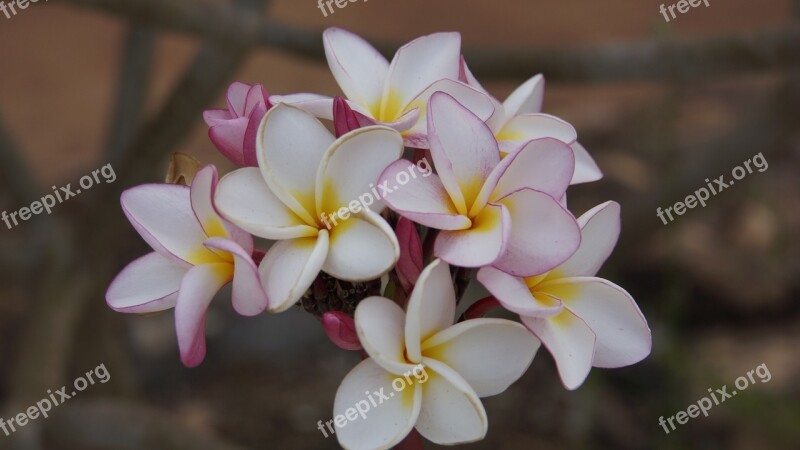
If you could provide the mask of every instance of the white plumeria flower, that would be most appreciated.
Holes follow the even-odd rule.
[[[263,119],[257,135],[257,149],[258,167],[239,169],[223,177],[218,187],[216,200],[222,215],[253,235],[279,241],[268,251],[259,268],[261,279],[270,301],[269,309],[274,312],[284,311],[296,303],[310,286],[321,270],[339,279],[350,281],[364,281],[378,278],[393,267],[399,256],[399,245],[392,229],[379,214],[384,205],[376,202],[368,209],[357,211],[351,205],[352,217],[341,217],[329,231],[322,213],[329,215],[356,202],[359,197],[371,192],[371,185],[387,165],[401,157],[403,147],[401,135],[390,128],[376,126],[358,129],[336,139],[321,122],[307,112],[292,106],[282,104],[271,109]]]
[[[574,157],[569,147],[557,139],[541,139],[532,141],[501,160],[497,142],[486,124],[447,93],[436,93],[431,97],[427,113],[431,155],[438,174],[413,179],[384,200],[391,209],[417,223],[440,230],[434,245],[435,255],[451,264],[463,267],[478,267],[493,265],[516,276],[527,276],[546,272],[566,260],[579,247],[580,231],[574,217],[557,201],[564,196],[574,169]],[[394,182],[399,172],[407,171],[412,162],[400,160],[389,166],[379,179],[380,184]]]
[[[336,436],[343,447],[349,449],[387,449],[397,444],[415,427],[422,436],[435,443],[447,445],[478,441],[486,435],[488,423],[485,411],[479,398],[502,393],[527,370],[541,344],[521,324],[503,319],[472,319],[453,325],[456,305],[455,294],[448,265],[437,259],[423,270],[411,295],[405,312],[394,302],[384,297],[370,297],[363,300],[356,309],[355,321],[359,338],[370,357],[359,364],[346,376],[337,392],[333,414],[345,414],[347,409],[374,392],[383,393],[387,397],[370,409],[365,417],[336,427]],[[402,390],[396,391],[392,384],[394,380],[412,372],[421,364],[428,376],[426,381],[412,380]]]
[[[323,34],[325,52],[332,73],[362,125],[381,124],[391,127],[402,133],[408,146],[427,149],[425,110],[429,96],[438,91],[449,93],[470,109],[483,120],[489,119],[494,110],[492,100],[484,92],[459,81],[461,37],[459,33],[436,33],[418,38],[400,48],[390,64],[380,53],[361,37],[343,29],[329,28]],[[293,94],[270,97],[270,101],[294,104],[321,118],[332,119],[332,98],[314,94]]]
[[[501,103],[485,90],[469,70],[462,58],[461,79],[473,87],[483,92],[493,100],[495,113],[486,121],[498,140],[501,152],[506,155],[530,140],[550,137],[561,140],[571,146],[575,156],[575,170],[570,184],[575,184],[596,181],[602,178],[602,173],[595,162],[583,146],[577,142],[577,133],[573,126],[559,118],[542,112],[545,82],[543,75],[539,74],[529,79],[510,94],[505,101]]]
[[[233,306],[240,314],[250,316],[261,313],[267,306],[267,298],[260,284],[256,264],[252,261],[253,241],[251,236],[219,216],[216,211],[212,196],[217,184],[217,172],[213,166],[207,166],[195,174],[191,187],[171,184],[150,184],[131,188],[122,194],[121,201],[124,213],[141,236],[155,251],[140,258],[128,265],[112,282],[106,294],[107,304],[116,311],[131,313],[149,313],[174,308],[178,342],[183,363],[190,368],[201,363],[205,355],[205,319],[207,307],[219,290],[233,279]]]
[[[582,232],[582,240],[578,251],[566,262],[549,272],[533,277],[517,278],[490,267],[479,270],[477,278],[505,308],[520,315],[522,322],[537,336],[553,355],[563,383],[569,389],[575,389],[583,383],[592,367],[615,368],[637,363],[649,355],[651,348],[651,333],[644,317],[632,297],[622,288],[606,280],[594,276],[615,247],[620,231],[620,206],[615,202],[606,202],[588,211],[578,219]]]

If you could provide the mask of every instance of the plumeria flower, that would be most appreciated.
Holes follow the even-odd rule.
[[[437,33],[418,38],[399,49],[390,63],[366,41],[353,33],[337,28],[329,28],[323,34],[325,52],[332,73],[363,125],[382,124],[393,128],[402,133],[408,146],[427,149],[425,110],[428,100],[433,93],[439,91],[448,93],[457,99],[485,121],[491,116],[494,108],[491,99],[484,93],[459,81],[461,37],[459,33]],[[321,118],[331,119],[331,98],[313,94],[294,94],[282,96],[273,96],[271,101],[290,103],[303,108]]]
[[[346,414],[346,410],[359,402],[364,402],[372,392],[385,395],[366,415],[336,428],[336,436],[343,447],[349,449],[388,449],[400,442],[414,428],[424,437],[435,443],[446,445],[478,441],[486,435],[488,423],[485,410],[479,398],[502,393],[527,370],[541,343],[518,323],[502,319],[473,319],[453,325],[456,305],[455,296],[448,265],[437,259],[424,269],[411,295],[405,312],[394,302],[384,297],[370,297],[363,300],[356,309],[355,318],[357,333],[369,357],[356,366],[344,379],[335,398],[334,415]],[[408,377],[412,373],[420,373],[420,365],[428,377]],[[398,390],[398,378],[404,381],[402,389]]]
[[[310,286],[321,270],[338,279],[349,281],[364,281],[376,279],[393,268],[398,258],[399,250],[397,239],[391,228],[379,214],[384,206],[377,201],[367,208],[358,199],[369,194],[382,169],[401,156],[403,149],[402,138],[394,129],[377,126],[361,128],[336,139],[321,122],[307,112],[292,106],[280,104],[268,112],[259,129],[256,140],[258,167],[239,169],[223,177],[218,188],[216,200],[222,216],[254,235],[277,241],[267,253],[259,267],[262,282],[270,300],[270,310],[274,312],[284,311],[296,303]]]
[[[206,110],[203,115],[204,119],[209,127],[209,136],[211,140],[222,154],[238,166],[257,166],[257,159],[255,153],[255,139],[259,124],[266,113],[272,106],[268,98],[268,93],[261,84],[251,85],[235,82],[230,85],[227,94],[228,108]]]
[[[578,219],[582,234],[581,244],[577,252],[566,262],[549,272],[534,277],[518,278],[491,267],[479,269],[477,278],[505,308],[520,315],[523,324],[537,336],[553,355],[563,383],[569,389],[577,389],[588,375],[591,367],[614,368],[631,365],[644,359],[651,351],[651,334],[645,319],[632,297],[622,288],[595,275],[615,247],[620,231],[620,206],[615,202],[607,202],[590,210]]]
[[[497,138],[502,155],[510,153],[529,140],[549,137],[558,139],[570,145],[575,155],[575,170],[570,184],[584,183],[602,179],[602,173],[595,162],[583,146],[577,142],[577,133],[572,125],[554,116],[542,113],[545,81],[541,74],[536,75],[521,85],[502,103],[489,94],[471,73],[462,57],[460,79],[489,96],[494,104],[494,114],[486,121]]]
[[[564,261],[576,251],[580,240],[580,231],[574,217],[556,200],[564,196],[574,169],[574,157],[568,145],[556,139],[541,139],[532,141],[501,160],[497,142],[488,126],[478,117],[446,93],[435,93],[430,100],[427,116],[432,159],[438,175],[414,178],[384,200],[390,208],[413,221],[429,227],[441,230],[434,244],[435,255],[451,264],[463,267],[478,267],[491,265],[516,276],[528,276],[546,272]],[[407,170],[411,162],[401,160],[391,164],[380,177],[379,184],[391,183],[399,173]]]
[[[205,355],[205,320],[207,308],[217,292],[224,286],[233,280],[233,306],[238,313],[248,316],[259,314],[267,307],[267,298],[259,281],[257,267],[251,257],[253,250],[253,240],[251,236],[218,215],[212,196],[217,184],[217,172],[213,166],[206,166],[195,175],[191,187],[167,184],[152,184],[135,187],[124,192],[121,198],[123,211],[133,226],[154,251],[129,264],[112,282],[106,294],[107,304],[116,311],[130,313],[149,313],[174,308],[177,335],[182,362],[191,368],[201,363]]]

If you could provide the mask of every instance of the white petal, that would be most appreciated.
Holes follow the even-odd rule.
[[[331,72],[342,90],[348,98],[364,105],[370,105],[380,101],[389,67],[388,61],[364,39],[348,31],[337,28],[328,28],[323,34],[323,41],[326,55]]]
[[[327,230],[322,230],[316,238],[302,238],[279,241],[272,246],[260,264],[259,271],[262,284],[269,300],[269,311],[274,312],[282,312],[294,305],[302,296],[311,285],[321,269],[328,251],[328,234]]]
[[[423,346],[424,357],[442,361],[464,378],[480,397],[490,396],[500,394],[523,375],[530,365],[540,345],[539,340],[535,337],[521,324],[504,319],[484,318],[461,322],[440,332],[425,342]]]
[[[595,341],[595,335],[591,329],[586,323],[566,307],[558,316],[547,318],[537,318],[521,317],[522,323],[536,335],[552,355],[556,363],[562,382],[567,389],[574,390],[582,384],[591,370]]]
[[[540,114],[529,114],[521,115],[511,118],[501,129],[497,134],[497,138],[501,143],[500,151],[504,153],[510,153],[517,148],[529,141],[537,139],[551,138],[556,139],[570,146],[577,138],[577,133],[573,126],[559,118],[550,115],[538,113]]]
[[[315,194],[318,167],[324,155],[335,139],[323,124],[312,115],[298,108],[284,104],[280,104],[271,109],[263,119],[257,137],[257,154],[259,166],[268,186],[277,197],[309,225],[315,224]]]
[[[434,93],[442,92],[451,96],[482,121],[487,121],[499,107],[488,94],[461,82],[447,79],[443,79],[435,82],[427,88],[407,106],[406,110],[414,108],[420,111],[420,120],[412,124],[413,126],[404,135],[408,138],[417,135],[428,135],[426,117],[429,100]],[[415,148],[429,148],[427,146]]]
[[[482,267],[477,274],[477,279],[498,301],[503,307],[522,316],[537,317],[550,317],[561,312],[563,307],[560,301],[554,302],[550,297],[538,298],[533,295],[524,280],[492,267]]]
[[[217,211],[214,198],[218,183],[218,175],[216,167],[208,164],[197,172],[191,184],[190,191],[192,207],[205,232],[208,237],[219,237],[228,238],[239,244],[248,254],[253,252],[253,241],[250,235],[231,223],[224,220]]]
[[[212,238],[205,242],[205,246],[226,252],[233,256],[234,262],[234,269],[232,295],[232,303],[235,310],[240,314],[246,316],[253,316],[261,313],[267,308],[268,300],[261,284],[257,267],[250,253],[246,251],[234,241],[222,238]]]
[[[402,309],[393,301],[383,297],[372,296],[362,300],[357,306],[355,316],[356,329],[360,340],[365,350],[372,359],[385,370],[397,375],[401,375],[412,369],[413,365],[408,363],[405,358],[405,345],[404,334],[405,314]]]
[[[308,112],[318,118],[329,120],[333,120],[333,97],[310,93],[294,93],[296,94],[274,95],[269,97],[270,102],[274,105],[282,103],[294,106]]]
[[[651,334],[645,319],[632,297],[622,288],[606,280],[592,277],[561,278],[543,283],[539,288],[552,295],[559,298],[578,316],[587,323],[597,337],[593,362],[593,366],[611,368],[627,366],[639,362],[649,354],[651,349]]]
[[[421,360],[421,343],[438,332],[452,325],[455,319],[455,311],[456,305],[455,292],[448,265],[437,258],[427,266],[421,273],[408,301],[405,328],[406,351],[410,361],[418,364]]]
[[[185,266],[177,264],[172,260],[154,252],[137,259],[124,268],[111,283],[106,294],[106,300],[109,306],[116,311],[134,313],[147,313],[161,311],[174,307],[181,281],[188,270]]]
[[[345,134],[330,147],[321,161],[316,184],[316,213],[335,214],[340,208],[355,205],[359,208],[364,206],[366,197],[374,199],[371,191],[383,171],[392,163],[401,157],[404,149],[401,135],[396,131],[387,127],[373,126],[358,129]],[[378,213],[382,212],[383,204],[379,202],[374,204],[373,210]]]
[[[438,361],[425,358],[424,363],[428,371],[429,379],[421,385],[423,390],[422,405],[417,422],[416,428],[423,437],[437,444],[444,445],[460,444],[478,441],[484,438],[488,429],[488,419],[484,408],[478,396],[465,380],[453,369]]]
[[[603,175],[596,163],[585,148],[579,142],[574,142],[570,145],[574,153],[576,162],[574,175],[570,184],[576,184],[596,181],[602,178]]]
[[[616,245],[621,228],[620,205],[613,201],[608,201],[593,208],[585,213],[577,220],[581,230],[581,242],[577,251],[569,259],[556,269],[552,277],[567,277],[594,276],[610,255]]]
[[[502,205],[488,204],[474,220],[471,228],[463,231],[441,231],[437,237],[434,246],[435,255],[451,264],[463,267],[480,267],[492,264],[506,252],[509,236],[512,230],[512,222],[508,209]]]
[[[503,104],[506,114],[511,117],[523,114],[534,113],[538,113],[542,110],[545,82],[543,75],[537,74],[518,87],[506,100]]]
[[[236,170],[226,175],[220,180],[215,198],[218,209],[225,218],[244,230],[257,236],[268,239],[289,239],[316,236],[318,229],[307,224],[281,201],[269,188],[258,168],[249,167]]]
[[[399,244],[393,230],[379,214],[369,211],[362,211],[358,217],[350,217],[332,228],[330,232],[330,246],[322,270],[337,278],[350,281],[364,281],[376,279],[393,268],[399,257]]]
[[[334,406],[334,425],[336,416],[341,415],[340,423],[344,421],[345,427],[335,426],[336,435],[342,447],[352,450],[390,449],[402,441],[414,427],[420,410],[422,389],[417,384],[406,388],[400,393],[396,393],[391,386],[395,376],[387,372],[370,359],[365,359],[348,373],[337,391]],[[347,410],[357,408],[366,412],[362,415],[355,415],[355,421],[347,420]],[[383,399],[379,393],[391,398]],[[350,411],[350,417],[354,417],[355,412]],[[325,431],[330,433],[326,424]]]

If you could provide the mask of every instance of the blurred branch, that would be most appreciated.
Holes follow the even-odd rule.
[[[669,39],[595,45],[581,48],[514,49],[464,49],[472,70],[480,77],[496,79],[518,79],[545,72],[550,80],[567,81],[611,81],[691,79],[789,66],[800,54],[800,28],[791,27],[754,33],[732,35],[700,40]],[[238,11],[220,4],[185,0],[68,0],[74,4],[123,16],[129,20],[150,26],[189,33],[219,43],[254,44],[279,49],[297,55],[317,60],[325,60],[320,30],[306,30]],[[398,46],[386,43],[377,47],[389,57]]]
[[[115,166],[125,157],[124,151],[129,148],[132,140],[141,123],[143,105],[146,97],[149,72],[152,64],[154,34],[150,30],[133,26],[127,35],[122,62],[119,68],[120,72],[116,106],[112,125],[106,148],[109,163]]]

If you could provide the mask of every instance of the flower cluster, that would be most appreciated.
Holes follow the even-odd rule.
[[[438,33],[416,39],[398,50],[391,63],[362,38],[341,29],[328,29],[323,36],[328,64],[345,97],[332,98],[316,94],[268,95],[263,86],[234,83],[228,91],[228,109],[206,111],[210,138],[223,155],[241,167],[218,180],[214,166],[200,168],[189,185],[142,185],[125,191],[120,201],[127,218],[154,251],[128,265],[109,286],[106,302],[118,312],[146,313],[173,308],[181,357],[186,366],[197,366],[205,356],[204,322],[208,305],[222,285],[233,282],[233,307],[239,314],[280,313],[297,304],[317,317],[333,342],[343,350],[360,350],[365,359],[346,376],[335,397],[334,415],[341,415],[368,392],[388,387],[392,380],[421,365],[431,377],[425,384],[415,384],[373,410],[366,419],[335,426],[341,445],[355,449],[388,448],[401,442],[413,430],[439,445],[482,440],[489,424],[480,398],[501,393],[524,374],[542,343],[552,355],[565,388],[575,389],[583,383],[592,367],[614,368],[636,363],[650,354],[651,336],[647,323],[632,297],[620,287],[595,275],[614,248],[620,231],[620,206],[614,202],[602,203],[576,219],[567,208],[566,192],[569,185],[598,180],[603,176],[567,122],[541,112],[545,81],[540,74],[525,82],[502,103],[490,95],[472,75],[461,54],[460,34]],[[472,275],[492,295],[471,305],[457,321],[456,310]],[[352,203],[378,186],[392,186],[392,195],[355,210]],[[490,309],[501,306],[519,316],[520,321],[483,317]],[[412,164],[432,160],[433,173],[410,177]],[[344,208],[352,211],[331,229],[321,219]],[[252,236],[273,242],[266,253],[256,249]],[[398,174],[404,173],[406,182],[397,187]]]

